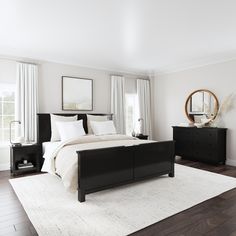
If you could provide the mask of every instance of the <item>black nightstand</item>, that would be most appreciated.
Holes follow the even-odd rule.
[[[13,175],[17,175],[24,174],[32,172],[39,172],[40,170],[41,147],[40,145],[34,144],[32,145],[12,146],[10,146],[10,164],[11,174]],[[29,162],[33,164],[33,167],[23,168],[22,169],[18,168],[19,163],[20,164],[23,164],[23,160],[27,160],[28,164]]]
[[[139,135],[134,136],[139,139],[147,140],[148,139],[148,135],[139,134]]]

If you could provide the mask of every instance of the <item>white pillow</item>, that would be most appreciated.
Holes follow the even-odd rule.
[[[87,120],[88,134],[92,134],[94,133],[91,127],[91,126],[90,122],[93,121],[107,121],[108,119],[109,118],[105,115],[106,116],[92,115],[87,115]]]
[[[71,139],[80,137],[86,135],[86,134],[83,127],[83,120],[78,120],[80,121],[62,122],[56,122],[57,127],[59,132],[61,141],[65,141]]]
[[[90,121],[91,127],[93,131],[94,134],[97,135],[115,134],[117,133],[113,122],[114,121],[111,120],[107,121]]]
[[[77,119],[77,115],[73,116],[62,116],[51,114],[50,113],[51,123],[51,139],[52,143],[54,141],[60,141],[60,135],[59,135],[56,123],[58,121],[62,121],[66,122],[71,121],[76,121]]]

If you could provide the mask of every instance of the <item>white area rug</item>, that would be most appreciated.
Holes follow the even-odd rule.
[[[52,236],[67,235],[73,236],[90,235],[99,236],[126,235],[141,229],[172,215],[182,211],[231,189],[236,187],[236,178],[229,177],[175,164],[176,177],[172,178],[165,176],[145,181],[86,195],[86,202],[82,203],[77,201],[77,195],[66,192],[59,178],[48,174],[19,178],[10,180],[11,184],[39,235],[45,236],[48,235]]]

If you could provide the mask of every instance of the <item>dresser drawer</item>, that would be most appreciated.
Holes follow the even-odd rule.
[[[195,139],[193,141],[193,146],[194,150],[198,150],[198,149],[206,151],[204,150],[214,150],[212,149],[216,150],[218,146],[217,144],[218,143],[213,140],[208,140],[206,141]]]
[[[190,157],[192,154],[192,146],[193,142],[192,137],[192,129],[186,128],[182,128],[176,127],[178,128],[174,128],[173,137],[176,143],[175,144],[175,151],[176,155],[182,156],[185,157]]]
[[[205,131],[204,128],[200,129],[201,128],[197,129],[194,133],[193,131],[193,136],[194,140],[196,140],[200,142],[207,142],[211,141],[212,142],[216,142],[217,138],[217,132],[214,132],[216,131],[210,129],[210,131],[208,132]]]
[[[218,154],[216,150],[212,149],[195,149],[193,152],[193,159],[195,160],[211,163],[216,163],[218,160]]]
[[[182,140],[189,140],[192,136],[192,130],[188,128],[182,128],[184,129],[176,128],[175,127],[173,134],[173,138],[175,141]]]

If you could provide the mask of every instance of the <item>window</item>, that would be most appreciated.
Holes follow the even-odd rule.
[[[8,142],[9,142],[10,132],[10,122],[15,119],[15,86],[14,84],[0,83],[0,141],[1,143]],[[12,135],[14,139],[14,127],[12,127]]]
[[[131,135],[133,131],[136,133],[140,132],[139,131],[139,123],[138,125],[139,112],[138,99],[137,94],[126,94],[125,97],[125,103],[126,125],[126,133],[127,135]]]

